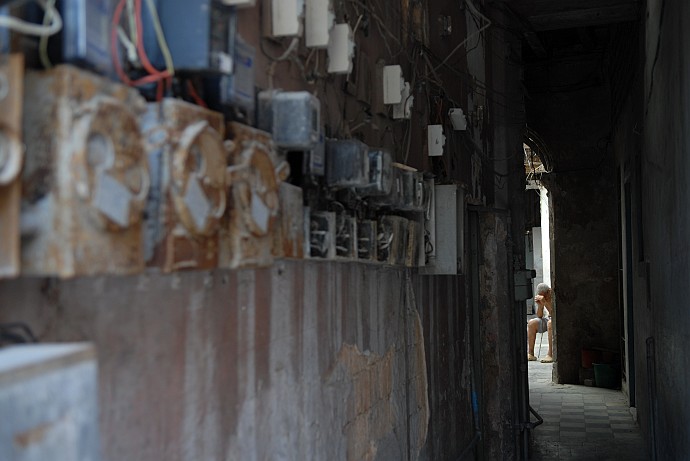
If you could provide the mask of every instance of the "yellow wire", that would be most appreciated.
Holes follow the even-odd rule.
[[[39,44],[39,57],[43,67],[50,70],[53,66],[48,55],[48,42],[49,36],[45,35],[40,37]],[[56,0],[47,0],[45,12],[43,20],[43,25],[46,26],[52,21],[53,11]]]
[[[174,64],[160,21],[155,5],[153,0],[146,0],[152,19],[158,43],[162,51],[166,66],[166,69],[170,75],[174,75]]]

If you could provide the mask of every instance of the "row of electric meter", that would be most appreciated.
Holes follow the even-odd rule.
[[[305,246],[311,257],[335,260],[343,259],[405,267],[420,267],[425,265],[424,236],[424,218],[420,215],[414,218],[407,218],[395,215],[383,215],[374,220],[357,218],[346,212],[339,213],[319,211],[311,212],[307,208],[308,238]]]
[[[221,114],[177,99],[164,99],[159,103],[147,103],[136,90],[67,64],[44,72],[23,71],[22,56],[12,56],[0,69],[11,89],[0,104],[0,276],[33,275],[68,277],[79,275],[137,273],[149,265],[167,272],[188,269],[232,268],[269,265],[277,257],[344,257],[411,265],[420,258],[390,248],[415,247],[423,238],[423,221],[388,215],[356,226],[354,218],[303,208],[303,188],[286,183],[290,173],[284,150],[280,102],[273,105],[273,134],[234,122],[226,123]],[[388,153],[354,140],[328,140],[325,144],[325,179],[330,189],[350,188],[385,209],[422,212],[430,189],[422,174],[408,167],[392,164]],[[288,101],[310,101],[312,111],[320,105],[302,94],[284,93]],[[305,128],[298,123],[292,134]]]
[[[428,204],[429,188],[422,173],[413,168],[393,162],[391,155],[386,149],[371,147],[356,139],[324,139],[320,118],[320,101],[309,92],[284,92],[277,89],[259,93],[258,118],[258,128],[271,133],[276,147],[288,156],[299,152],[298,160],[292,163],[293,170],[298,171],[304,182],[301,186],[309,184],[321,184],[332,190],[349,189],[361,198],[367,198],[369,205],[380,208],[388,208],[401,211],[424,211]]]
[[[137,91],[75,67],[63,65],[46,72],[28,72],[24,78],[10,79],[12,99],[19,93],[19,100],[2,100],[2,114],[14,118],[0,137],[0,198],[2,241],[13,248],[4,248],[0,257],[0,274],[7,276],[21,274],[69,277],[77,275],[137,273],[147,266],[160,267],[163,271],[267,265],[277,256],[300,256],[299,248],[285,255],[283,239],[303,240],[303,218],[294,213],[281,213],[283,200],[293,200],[302,211],[301,189],[283,183],[290,171],[287,163],[279,158],[269,134],[238,123],[226,123],[221,114],[172,98],[148,105]],[[7,75],[20,74],[21,64]]]

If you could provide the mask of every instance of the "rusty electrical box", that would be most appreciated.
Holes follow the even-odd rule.
[[[150,182],[138,119],[145,109],[145,101],[135,90],[71,66],[63,65],[48,71],[28,73],[25,80],[23,131],[26,146],[25,163],[22,178],[22,271],[27,274],[67,277],[79,275],[136,273],[144,268],[144,259],[142,233],[143,213]]]
[[[409,232],[409,221],[404,217],[389,215],[384,215],[379,218],[378,226],[379,230],[378,247],[378,255],[379,261],[392,266],[402,266],[406,265],[408,250],[409,240],[408,236]]]
[[[303,259],[305,254],[304,241],[304,222],[303,191],[300,187],[284,182],[280,184],[279,192],[280,196],[280,207],[276,232],[274,234],[274,248],[273,252],[276,257],[296,259]]]
[[[24,153],[21,137],[22,105],[24,61],[23,55],[12,55],[0,65],[0,278],[17,276],[20,271],[20,206],[21,194],[20,175]]]
[[[218,266],[218,233],[221,220],[226,211],[227,193],[225,182],[226,154],[223,137],[224,131],[223,115],[177,99],[165,99],[160,103],[149,104],[146,114],[142,119],[142,127],[145,137],[152,186],[147,202],[146,237],[145,244],[147,265],[159,267],[165,272],[189,269],[211,269]]]
[[[269,266],[276,256],[274,242],[280,208],[280,184],[289,176],[289,168],[286,162],[278,157],[270,134],[236,122],[230,122],[227,126],[227,143],[228,156],[227,181],[231,199],[230,205],[220,232],[220,266],[229,268]]]

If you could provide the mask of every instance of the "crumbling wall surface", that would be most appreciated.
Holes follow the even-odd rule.
[[[618,279],[618,236],[616,174],[614,156],[610,147],[611,132],[609,91],[601,81],[591,81],[599,62],[562,61],[527,68],[532,84],[528,101],[529,125],[544,138],[554,163],[554,171],[542,178],[548,190],[552,207],[552,281],[555,294],[555,379],[561,383],[579,383],[582,347],[601,347],[618,351],[620,347],[620,321]],[[576,86],[571,82],[587,82]]]
[[[434,436],[438,446],[451,445],[454,436],[438,426],[438,435],[429,433],[429,395],[457,393],[457,381],[446,366],[439,373],[443,378],[429,389],[424,331],[431,335],[431,360],[446,362],[437,346],[442,318],[423,324],[414,304],[439,310],[414,296],[413,280],[400,271],[354,264],[303,262],[278,262],[272,269],[203,272],[168,275],[149,273],[140,276],[86,278],[64,281],[25,278],[0,283],[0,322],[26,321],[42,341],[95,341],[99,355],[100,415],[105,459],[151,460],[262,459],[333,459],[366,460],[417,459],[428,438]],[[449,425],[460,427],[466,413],[449,405]],[[442,341],[456,342],[454,330]]]
[[[644,276],[643,284],[650,288],[646,298],[636,299],[637,373],[645,377],[638,387],[639,398],[650,399],[651,414],[643,415],[652,422],[656,459],[690,459],[690,438],[687,433],[690,422],[690,355],[688,351],[690,281],[690,213],[690,107],[690,41],[690,3],[649,0],[647,4],[644,80],[644,122],[641,173],[642,226],[643,262],[636,272]],[[645,341],[649,338],[655,345],[648,352]]]
[[[485,459],[498,459],[507,460],[518,459],[514,413],[516,404],[517,380],[515,369],[515,338],[517,333],[510,328],[514,323],[514,302],[509,296],[511,283],[509,278],[511,274],[508,248],[510,244],[510,221],[507,213],[498,212],[480,211],[478,227],[479,249],[478,261],[479,265],[479,331],[478,346],[481,352],[481,372],[478,378],[481,388],[481,397],[480,401],[482,424],[482,437]]]

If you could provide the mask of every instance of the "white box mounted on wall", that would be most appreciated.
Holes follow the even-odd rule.
[[[254,7],[256,4],[256,0],[221,0],[221,3],[226,4],[224,5],[234,6],[238,8],[243,8]]]
[[[466,116],[461,108],[451,108],[448,114],[452,124],[455,131],[466,131],[468,123]]]
[[[264,0],[264,18],[265,35],[271,37],[285,37],[302,35],[301,22],[304,11],[304,0]]]
[[[305,17],[305,43],[308,48],[327,48],[329,44],[330,33],[335,23],[335,15],[333,7],[332,0],[306,0]]]
[[[444,147],[446,139],[444,135],[443,129],[443,125],[428,125],[428,156],[442,156],[444,152]]]
[[[383,94],[384,104],[388,105],[399,104],[402,102],[402,94],[404,86],[404,81],[402,69],[400,65],[393,65],[391,66],[385,66],[383,70]]]
[[[328,56],[329,60],[328,69],[328,73],[339,74],[351,74],[353,67],[353,61],[355,50],[355,45],[353,31],[348,23],[334,25],[330,32],[330,38],[328,46]]]

